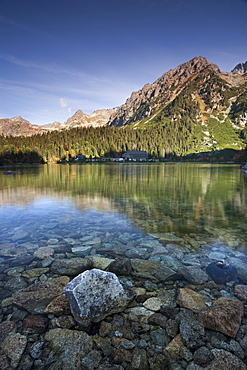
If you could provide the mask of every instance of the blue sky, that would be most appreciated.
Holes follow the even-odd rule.
[[[115,107],[123,104],[131,93],[143,87],[144,83],[152,83],[165,72],[197,56],[205,56],[209,62],[216,63],[222,71],[230,71],[236,64],[247,61],[247,0],[92,0],[0,0],[0,118],[9,118],[20,115],[34,124],[44,124],[56,121],[64,122],[79,109],[89,114],[98,109]]]

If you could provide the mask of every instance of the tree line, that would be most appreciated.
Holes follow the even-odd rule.
[[[125,152],[129,150],[145,150],[153,158],[161,158],[175,156],[180,156],[186,154],[191,147],[195,145],[196,138],[194,137],[191,122],[183,125],[179,122],[174,121],[169,124],[165,122],[149,128],[133,129],[131,126],[119,128],[110,126],[95,128],[91,127],[85,128],[74,128],[67,130],[44,133],[27,137],[0,136],[0,159],[1,163],[54,163],[72,160],[79,154],[84,155],[88,158],[102,158],[119,157]]]
[[[125,152],[130,150],[147,151],[151,158],[162,158],[171,159],[184,156],[187,154],[205,150],[203,146],[201,126],[196,120],[188,116],[183,117],[180,109],[180,116],[170,120],[166,111],[162,111],[153,122],[151,126],[145,127],[145,125],[135,128],[131,125],[120,127],[112,127],[108,126],[95,128],[91,127],[83,128],[76,128],[60,131],[56,131],[25,137],[4,136],[0,134],[0,164],[23,163],[57,163],[65,161],[73,161],[77,155],[84,155],[88,158],[105,158],[120,157]],[[194,113],[196,107],[192,107],[192,112]],[[185,111],[189,108],[185,106]]]

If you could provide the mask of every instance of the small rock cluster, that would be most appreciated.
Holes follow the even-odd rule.
[[[55,239],[48,239],[26,253],[27,245],[16,247],[13,241],[0,246],[0,274],[1,280],[0,302],[0,369],[17,369],[22,370],[41,369],[54,370],[69,369],[128,370],[141,369],[196,370],[247,369],[247,258],[245,252],[221,243],[212,244],[206,253],[205,242],[196,237],[190,244],[172,234],[163,235],[161,239],[150,235],[135,242],[126,232],[118,242],[105,242],[97,236],[85,238],[80,245],[71,238],[62,243]],[[217,283],[208,269],[209,264],[220,261],[225,265],[224,275],[226,280]],[[82,281],[89,274],[90,278],[83,288],[77,289],[77,283]],[[78,298],[76,302],[71,297],[75,290]],[[112,296],[109,291],[113,287],[116,294]],[[105,276],[111,276],[108,283]],[[95,270],[99,271],[99,275],[95,275]],[[227,268],[230,274],[226,276]]]

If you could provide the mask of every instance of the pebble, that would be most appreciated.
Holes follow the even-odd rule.
[[[1,345],[2,350],[10,361],[10,367],[14,369],[17,368],[23,353],[24,353],[27,343],[27,337],[24,335],[19,334],[21,333],[15,333],[11,332],[4,340]]]
[[[13,235],[11,239],[12,239],[13,242],[15,242],[25,238],[28,237],[28,233],[22,229],[20,229],[16,231],[14,235]]]
[[[144,307],[149,310],[154,311],[159,311],[162,305],[162,300],[158,298],[152,297],[153,298],[148,298],[143,304]]]
[[[178,274],[180,274],[187,280],[193,284],[198,284],[196,285],[202,284],[208,280],[208,276],[200,267],[194,266],[183,266],[185,267],[180,267],[178,270]]]
[[[49,239],[47,242],[47,244],[55,245],[56,244],[59,242],[58,239],[52,238],[54,239]],[[47,248],[49,248],[48,246]]]
[[[48,325],[48,320],[46,317],[39,315],[31,315],[26,317],[25,317],[23,321],[23,329],[22,327],[23,333],[35,334],[38,334],[43,333],[46,329]]]
[[[235,285],[234,289],[234,293],[236,296],[237,297],[241,300],[245,302],[247,302],[247,285]]]
[[[206,308],[206,303],[208,299],[208,298],[188,288],[182,288],[178,289],[177,301],[181,308],[182,307],[187,308],[196,313],[199,313],[202,309]]]
[[[224,260],[226,258],[226,254],[222,252],[213,251],[215,252],[211,252],[208,254],[208,258],[211,260],[216,260],[216,261],[220,260]]]
[[[66,222],[60,224],[57,218],[45,226],[36,225],[36,229],[30,233],[17,228],[9,234],[9,243],[4,249],[0,245],[1,281],[1,288],[4,292],[0,308],[0,368],[52,368],[56,369],[75,368],[106,370],[155,369],[190,370],[207,369],[219,370],[222,366],[228,369],[246,369],[247,318],[244,309],[247,299],[247,258],[244,252],[236,251],[231,247],[240,243],[240,239],[232,240],[227,233],[212,227],[206,227],[210,235],[204,238],[193,235],[180,238],[173,233],[141,235],[130,230],[128,225],[119,221],[110,228],[108,220],[103,217],[98,224],[84,218],[72,221],[72,231],[65,233]],[[94,268],[113,272],[137,294],[127,308],[118,313],[113,312],[99,323],[93,325],[85,331],[73,318],[68,300],[63,293],[63,287],[80,272]],[[210,263],[224,258],[237,269],[237,277],[224,285],[215,283],[205,270]],[[220,235],[220,240],[212,244],[212,235]],[[119,226],[126,228],[126,232],[118,233]],[[106,228],[103,234],[100,230],[103,222]],[[204,248],[209,250],[209,254],[203,253]]]
[[[54,255],[54,249],[50,247],[42,247],[38,248],[34,253],[34,256],[43,260],[48,258]]]

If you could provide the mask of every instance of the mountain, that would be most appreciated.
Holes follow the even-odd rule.
[[[246,73],[247,71],[247,61],[244,63],[240,63],[230,72],[237,74]]]
[[[173,146],[180,135],[187,138],[188,148],[201,152],[209,147],[212,149],[225,148],[241,149],[246,145],[247,131],[247,62],[238,64],[231,72],[221,72],[217,65],[208,62],[206,58],[199,56],[165,73],[154,82],[146,85],[138,91],[133,92],[123,105],[116,108],[99,110],[89,115],[79,110],[64,123],[55,122],[44,126],[36,126],[20,117],[0,120],[0,133],[6,135],[21,136],[28,136],[38,133],[63,130],[78,127],[99,127],[103,126],[124,127],[128,126],[133,128],[142,130],[149,129],[157,131],[157,136],[160,129],[167,132],[171,142],[168,146]]]
[[[91,127],[89,126],[98,127],[105,126],[108,122],[111,115],[115,112],[117,108],[112,108],[114,109],[106,109],[98,110],[89,115],[88,115],[81,110],[79,110],[64,123],[55,122],[55,123],[47,125],[41,126],[50,130],[57,130],[68,129],[78,127]]]
[[[165,73],[152,84],[147,84],[140,90],[132,93],[125,103],[116,110],[111,116],[108,125],[117,127],[130,126],[136,129],[148,129],[152,128],[156,130],[165,129],[174,137],[172,147],[177,139],[176,133],[182,132],[188,139],[188,148],[198,151],[212,150],[225,148],[240,149],[246,146],[247,130],[247,79],[246,64],[240,64],[234,68],[232,73],[221,72],[218,66],[209,62],[203,57],[196,57],[191,60]]]
[[[40,126],[33,125],[28,121],[19,116],[8,119],[0,119],[0,133],[1,135],[10,136],[8,135],[17,136],[29,136],[48,131]]]
[[[164,108],[166,112],[165,116],[169,117],[168,111],[179,99],[187,96],[193,106],[193,104],[199,105],[197,112],[196,118],[204,121],[203,116],[203,112],[211,112],[229,110],[229,105],[232,105],[246,89],[247,76],[245,73],[245,64],[240,64],[234,68],[232,73],[221,72],[218,66],[209,62],[203,57],[196,57],[191,60],[165,73],[152,84],[146,84],[141,90],[132,93],[123,105],[119,107],[115,113],[110,117],[109,124],[116,127],[133,124],[135,127],[141,123],[152,123]],[[174,117],[169,118],[176,119],[182,114],[179,114]],[[148,117],[150,118],[144,121]]]
[[[12,118],[0,119],[0,134],[8,136],[10,135],[15,136],[31,136],[35,134],[43,133],[53,131],[59,131],[72,128],[79,127],[89,127],[91,126],[96,127],[105,126],[108,122],[111,115],[114,114],[117,108],[107,109],[98,110],[89,115],[88,115],[81,110],[79,110],[71,117],[64,123],[56,122],[40,126],[34,125],[28,121],[19,116]]]

